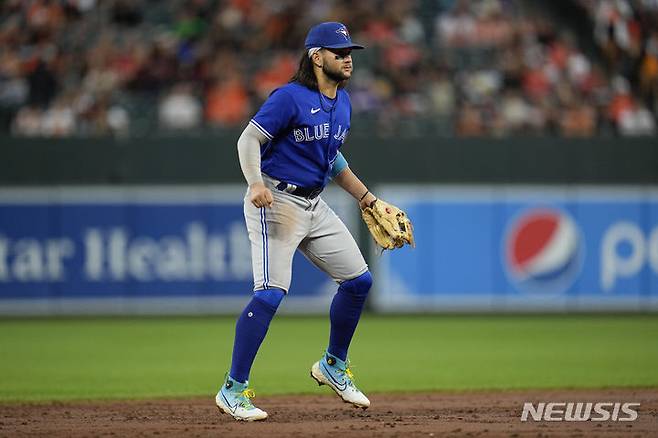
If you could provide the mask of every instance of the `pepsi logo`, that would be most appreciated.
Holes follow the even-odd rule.
[[[574,282],[582,267],[583,247],[581,232],[572,218],[565,212],[551,208],[537,208],[524,211],[512,220],[506,234],[504,244],[504,261],[508,277],[519,289],[527,292],[550,293],[561,293],[568,289]]]

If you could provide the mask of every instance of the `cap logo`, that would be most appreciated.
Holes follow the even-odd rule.
[[[336,32],[344,36],[345,39],[349,41],[349,34],[346,28],[344,27],[342,27],[338,29],[337,28]]]

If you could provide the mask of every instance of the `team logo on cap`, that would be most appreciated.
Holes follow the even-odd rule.
[[[349,40],[350,37],[347,29],[345,28],[347,27],[341,27],[335,31],[338,33],[344,36],[346,40]]]
[[[583,244],[580,231],[572,218],[565,212],[551,208],[525,210],[511,221],[504,239],[504,262],[509,279],[522,291],[542,293],[562,293],[572,285],[582,266],[583,254]]]

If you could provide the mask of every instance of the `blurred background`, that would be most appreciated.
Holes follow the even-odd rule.
[[[650,0],[576,0],[552,4],[536,1],[496,0],[407,0],[392,2],[302,1],[216,0],[167,1],[145,0],[5,0],[0,7],[0,132],[21,137],[140,137],[174,132],[183,135],[211,135],[214,131],[242,127],[273,89],[287,81],[295,71],[308,28],[319,21],[338,20],[346,23],[355,39],[369,47],[354,58],[358,73],[350,83],[356,129],[375,130],[378,136],[398,136],[400,128],[420,136],[429,134],[450,137],[501,137],[521,135],[563,137],[650,136],[656,133],[658,62],[657,2]]]
[[[288,81],[296,69],[308,28],[319,21],[342,21],[365,50],[354,54],[355,73],[348,86],[353,106],[352,129],[343,150],[354,171],[380,196],[406,209],[416,226],[417,248],[378,255],[366,234],[354,202],[332,187],[323,195],[358,238],[376,278],[369,306],[375,312],[482,311],[645,311],[658,309],[658,10],[655,0],[578,0],[555,2],[509,0],[287,1],[233,0],[4,0],[0,9],[0,315],[236,313],[248,299],[251,288],[251,262],[241,206],[245,188],[237,160],[235,139],[272,90]],[[284,312],[325,312],[336,286],[299,256]]]

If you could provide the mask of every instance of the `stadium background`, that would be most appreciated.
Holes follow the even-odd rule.
[[[242,127],[271,91],[288,80],[296,68],[306,30],[317,21],[337,20],[346,23],[354,39],[369,48],[354,57],[355,75],[348,85],[354,109],[352,127],[344,152],[351,166],[378,194],[407,210],[416,225],[418,247],[379,255],[372,246],[353,202],[333,188],[325,196],[362,244],[375,276],[375,284],[352,351],[362,388],[374,392],[550,388],[656,387],[658,288],[658,151],[655,132],[658,109],[658,4],[648,0],[542,2],[503,0],[461,1],[234,1],[6,0],[0,6],[0,319],[1,374],[0,401],[208,396],[216,389],[229,362],[234,317],[249,298],[251,269],[240,207],[244,188],[234,145]],[[299,257],[290,294],[277,317],[252,375],[260,395],[314,392],[304,378],[307,365],[325,342],[328,323],[325,313],[335,287]],[[20,430],[21,423],[8,421],[8,431]]]

